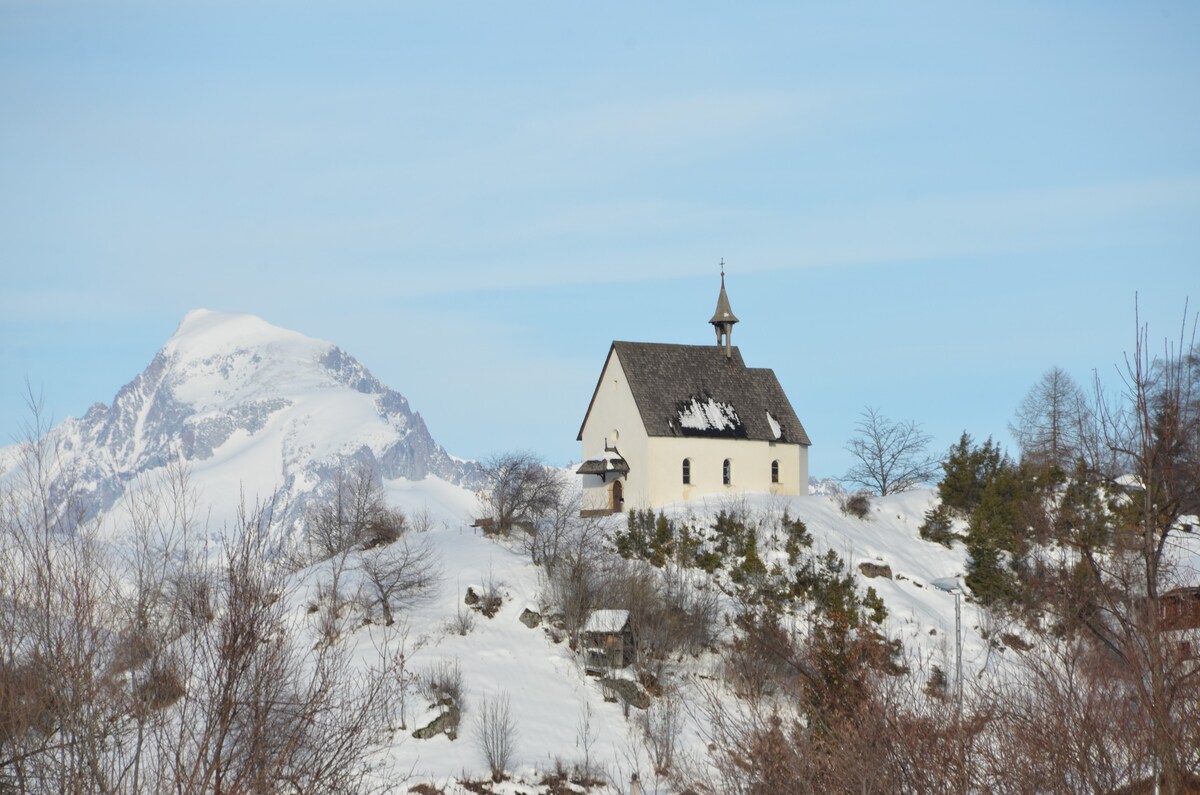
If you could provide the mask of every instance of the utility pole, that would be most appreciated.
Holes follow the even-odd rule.
[[[961,619],[961,603],[962,589],[959,584],[957,577],[946,577],[931,581],[932,585],[940,590],[953,594],[955,601],[955,635],[956,647],[955,685],[957,708],[957,717],[960,724],[962,717],[963,696],[962,671],[962,645],[963,641]]]

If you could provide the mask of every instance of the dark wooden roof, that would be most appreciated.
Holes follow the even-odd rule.
[[[594,459],[586,461],[576,470],[577,474],[594,475],[605,475],[610,472],[614,472],[618,474],[627,474],[630,470],[628,463],[624,458],[616,458],[614,459]]]
[[[726,437],[809,445],[810,440],[772,370],[765,368],[746,368],[738,347],[732,347],[730,358],[726,358],[724,347],[625,342],[613,342],[608,358],[618,355],[648,435],[654,437]],[[680,418],[695,413],[698,406],[723,413],[725,421],[716,423],[717,427],[698,427]],[[780,429],[778,437],[767,414],[772,416]],[[577,439],[582,439],[582,425]]]

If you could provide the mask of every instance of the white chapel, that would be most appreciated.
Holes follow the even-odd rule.
[[[739,321],[731,310],[722,272],[720,294],[711,322],[716,332],[716,345],[705,346],[613,341],[578,435],[584,460],[577,471],[583,478],[585,516],[657,508],[667,504],[753,492],[799,495],[807,494],[809,438],[771,368],[746,368],[740,350],[731,343],[732,326]]]

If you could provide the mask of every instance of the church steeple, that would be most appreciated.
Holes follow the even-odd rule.
[[[715,312],[710,322],[715,328],[718,346],[724,344],[726,357],[731,358],[731,339],[732,327],[738,320],[731,309],[724,282],[724,262],[722,258],[721,263],[721,287]]]

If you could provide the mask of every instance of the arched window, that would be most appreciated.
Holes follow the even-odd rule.
[[[682,484],[691,484],[691,464],[690,459],[685,458],[682,463]]]
[[[779,483],[779,463],[778,459],[771,462],[771,482],[775,484]]]
[[[731,485],[731,463],[730,459],[726,459],[723,461],[722,480],[724,485]]]

